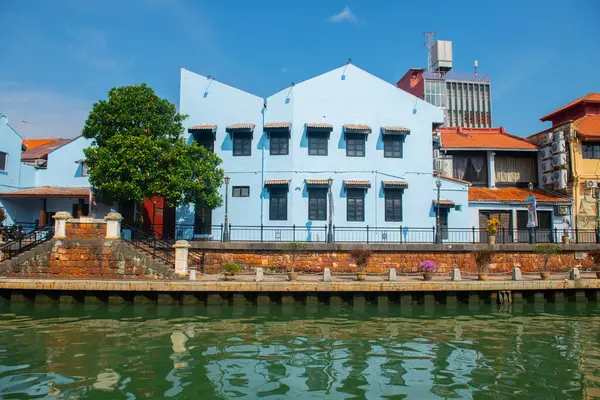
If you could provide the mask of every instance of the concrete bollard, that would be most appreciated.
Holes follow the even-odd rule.
[[[512,279],[513,281],[517,281],[522,279],[522,276],[521,269],[517,267],[515,267],[512,272]]]
[[[461,279],[461,273],[459,268],[455,268],[452,270],[452,274],[451,279],[453,281],[460,281]]]
[[[184,276],[188,274],[188,251],[191,246],[186,240],[178,240],[173,247],[175,250],[175,274],[180,276]]]
[[[55,220],[55,228],[54,239],[66,239],[66,221],[72,218],[71,214],[67,212],[63,211],[58,211],[53,217]]]
[[[194,281],[198,280],[197,279],[197,269],[195,268],[190,268],[189,271],[189,280]]]
[[[264,281],[264,271],[262,267],[257,267],[256,269],[256,273],[255,280],[256,282],[260,282]]]
[[[329,268],[325,268],[323,272],[323,281],[326,282],[331,282],[332,278],[331,276],[331,272]]]
[[[580,278],[580,272],[579,268],[571,268],[570,270],[570,274],[569,279],[572,280],[579,280]]]
[[[388,276],[388,280],[391,281],[396,281],[397,279],[397,274],[395,268],[391,268],[389,271]]]
[[[122,215],[115,212],[110,212],[104,219],[106,222],[106,234],[105,239],[120,239]]]

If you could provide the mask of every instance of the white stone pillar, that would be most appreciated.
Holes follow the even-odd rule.
[[[518,281],[522,279],[522,275],[521,270],[519,267],[515,267],[512,272],[512,280],[514,281]]]
[[[571,268],[570,271],[570,275],[569,279],[572,280],[579,280],[580,278],[580,272],[579,268]]]
[[[395,268],[391,268],[389,271],[388,278],[389,281],[396,281],[397,279],[397,275],[396,270]]]
[[[189,280],[195,281],[196,279],[197,281],[197,269],[193,267],[189,268]]]
[[[114,212],[110,212],[104,219],[106,222],[106,234],[105,239],[120,239],[121,225],[122,217],[120,213]]]
[[[451,280],[454,281],[460,281],[461,279],[461,272],[459,268],[454,268],[452,271]]]
[[[262,267],[257,267],[256,270],[256,274],[255,281],[258,282],[262,282],[264,279],[264,271]]]
[[[191,246],[186,240],[178,240],[173,247],[175,250],[175,274],[181,276],[186,276],[188,273],[188,251]]]
[[[328,282],[330,282],[332,280],[331,276],[331,272],[329,268],[325,268],[323,272],[323,281]]]
[[[54,216],[55,222],[55,226],[54,239],[66,239],[66,220],[73,218],[69,212],[62,211],[58,211]]]

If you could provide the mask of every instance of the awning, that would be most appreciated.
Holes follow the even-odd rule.
[[[188,129],[188,132],[193,134],[195,136],[193,137],[198,137],[202,135],[209,135],[209,134],[213,136],[213,138],[216,138],[216,135],[217,125],[202,124],[200,125],[195,125]]]
[[[289,186],[290,180],[291,179],[284,179],[282,180],[266,180],[264,183],[265,186]]]
[[[309,187],[322,188],[327,188],[329,187],[329,183],[328,179],[306,179],[305,181],[307,186]]]
[[[384,135],[406,135],[410,134],[410,129],[404,127],[398,126],[386,126],[381,128]]]
[[[332,125],[328,123],[306,123],[305,126],[306,129],[312,131],[331,132],[333,129],[333,125]]]
[[[78,159],[80,160],[76,160],[75,163],[77,164],[81,164],[85,163],[86,160],[84,159]]]
[[[231,133],[229,134],[240,133],[248,133],[253,134],[254,129],[255,125],[251,123],[236,123],[238,124],[233,124],[226,127],[226,132]]]
[[[19,190],[8,192],[0,193],[0,199],[23,198],[33,198],[37,199],[58,198],[84,199],[88,199],[90,195],[90,187],[58,187],[44,186],[42,187],[37,187]]]
[[[370,134],[371,133],[371,129],[368,125],[356,124],[345,124],[344,126],[343,124],[344,133]]]
[[[450,200],[442,199],[440,199],[439,206],[440,204],[440,208],[449,207],[454,207],[455,205],[454,201]],[[437,206],[437,200],[433,200],[434,207],[435,206]]]
[[[367,180],[344,180],[343,182],[346,187],[353,188],[362,188],[367,189],[371,187],[371,182]]]
[[[264,131],[268,133],[278,132],[290,134],[291,130],[291,123],[289,122],[269,122],[271,123],[266,123],[264,126]]]
[[[383,187],[386,188],[402,188],[400,189],[408,188],[408,182],[404,181],[382,181]]]

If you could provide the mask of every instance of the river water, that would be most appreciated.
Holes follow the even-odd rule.
[[[458,306],[450,310],[442,306],[401,308],[393,305],[386,312],[371,305],[359,310],[348,307],[335,310],[322,306],[212,307],[137,305],[48,305],[15,303],[0,307],[0,398],[129,399],[177,398],[182,399],[262,398],[269,399],[361,399],[442,399],[459,398],[494,399],[525,398],[529,399],[600,398],[600,310],[595,303],[526,305],[511,308]]]

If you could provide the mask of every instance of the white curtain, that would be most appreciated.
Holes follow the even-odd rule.
[[[497,183],[516,183],[537,182],[536,169],[536,160],[533,158],[502,156],[495,156],[495,178]]]
[[[454,177],[463,180],[465,179],[467,164],[468,166],[468,158],[464,157],[456,157],[456,155],[453,159]]]
[[[469,158],[473,167],[477,173],[478,179],[480,176],[480,174],[484,166],[485,161],[485,157],[483,156],[474,156]]]

